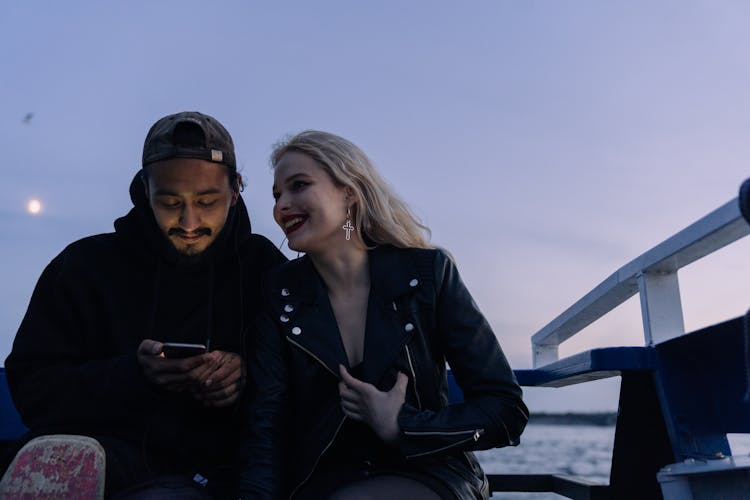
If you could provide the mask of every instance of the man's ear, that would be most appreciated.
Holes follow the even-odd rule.
[[[149,185],[148,176],[144,173],[146,172],[142,170],[140,176],[144,189],[144,193],[147,200],[150,198],[149,189]]]
[[[239,173],[238,173],[232,187],[232,199],[231,206],[234,206],[237,202],[240,192],[243,186],[241,177]]]

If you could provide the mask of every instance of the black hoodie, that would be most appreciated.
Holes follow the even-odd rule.
[[[13,400],[24,421],[34,434],[65,432],[99,436],[112,436],[140,444],[147,459],[151,452],[199,461],[229,460],[238,430],[236,405],[220,409],[207,409],[186,394],[176,394],[159,390],[144,377],[135,354],[142,339],[208,343],[211,349],[242,353],[247,329],[260,303],[260,283],[263,272],[286,259],[265,237],[252,234],[248,214],[241,196],[230,210],[227,222],[215,241],[199,258],[185,258],[177,252],[159,230],[137,174],[129,190],[135,207],[125,216],[115,220],[115,232],[91,236],[72,243],[47,266],[39,280],[5,366]]]

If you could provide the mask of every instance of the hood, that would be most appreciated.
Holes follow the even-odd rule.
[[[139,172],[130,183],[130,195],[134,206],[126,215],[116,220],[114,225],[119,241],[152,274],[153,280],[150,292],[150,309],[147,329],[142,338],[188,342],[203,342],[210,350],[217,325],[215,309],[219,310],[218,316],[223,326],[220,333],[224,338],[233,337],[237,346],[242,345],[244,328],[242,268],[239,249],[250,239],[250,222],[246,207],[241,196],[229,211],[226,223],[209,248],[197,256],[186,256],[177,251],[159,229],[145,194]],[[218,285],[223,291],[219,297],[215,295]]]
[[[135,175],[130,185],[129,192],[134,206],[126,215],[117,219],[114,224],[116,232],[131,249],[146,259],[151,260],[158,256],[169,262],[186,265],[193,264],[201,264],[213,260],[223,260],[232,256],[237,248],[250,238],[251,226],[246,206],[240,194],[234,206],[230,208],[226,223],[219,234],[210,247],[196,257],[189,257],[179,253],[162,233],[157,224],[152,210],[146,197],[139,170]]]

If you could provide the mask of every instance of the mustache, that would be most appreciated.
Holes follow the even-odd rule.
[[[210,228],[203,227],[195,229],[190,233],[195,236],[199,236],[204,235],[209,236],[213,233]],[[182,228],[177,227],[173,228],[170,228],[167,233],[169,236],[174,235],[186,235],[189,233]]]

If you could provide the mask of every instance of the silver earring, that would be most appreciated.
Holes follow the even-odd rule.
[[[352,224],[351,217],[351,211],[349,207],[347,209],[345,225],[341,227],[345,232],[345,237],[347,241],[349,241],[351,236],[351,231],[355,230],[355,228]]]

